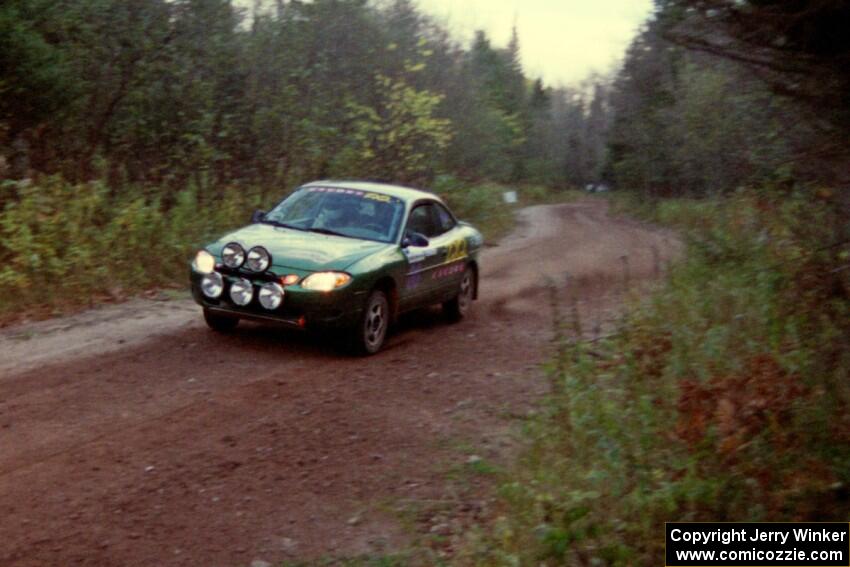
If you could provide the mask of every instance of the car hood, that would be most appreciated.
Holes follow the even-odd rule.
[[[386,243],[302,231],[265,224],[253,224],[227,234],[208,248],[219,257],[224,244],[237,241],[246,251],[255,246],[262,246],[271,254],[273,267],[284,268],[305,271],[343,270],[355,262],[391,245]]]

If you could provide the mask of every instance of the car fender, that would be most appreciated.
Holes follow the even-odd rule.
[[[406,258],[399,247],[389,247],[359,260],[347,267],[345,271],[351,275],[358,294],[365,295],[376,287],[381,280],[388,280],[392,282],[392,286],[396,293],[401,293],[407,265]],[[397,307],[399,297],[393,298],[394,312]]]

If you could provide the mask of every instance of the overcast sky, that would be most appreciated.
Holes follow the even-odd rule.
[[[546,83],[552,86],[574,86],[594,72],[604,73],[612,69],[621,58],[640,25],[652,11],[652,0],[415,0],[423,11],[446,23],[458,39],[468,42],[477,29],[484,29],[496,46],[507,46],[515,21],[519,32],[522,61],[527,74],[534,78],[542,76]],[[253,0],[233,0],[236,6],[247,7],[253,5]]]
[[[652,9],[652,0],[417,0],[423,11],[445,20],[460,39],[470,39],[476,29],[484,29],[497,45],[504,46],[509,40],[513,23],[517,23],[523,64],[527,74],[542,77],[551,85],[571,85],[579,82],[593,72],[607,72],[621,58],[641,23],[646,20]]]

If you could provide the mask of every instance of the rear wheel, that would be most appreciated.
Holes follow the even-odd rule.
[[[217,332],[226,333],[233,331],[237,326],[239,322],[239,318],[230,316],[222,315],[214,313],[207,309],[204,309],[204,319],[209,328]]]
[[[470,309],[475,293],[475,279],[473,269],[467,266],[462,276],[457,295],[453,298],[443,303],[443,309],[446,316],[449,320],[454,322],[459,321],[466,317]]]
[[[368,298],[360,323],[354,330],[352,338],[354,350],[359,354],[370,355],[379,351],[384,344],[389,324],[389,304],[385,292],[375,289]]]

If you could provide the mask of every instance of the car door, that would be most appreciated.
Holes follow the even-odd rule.
[[[435,267],[432,277],[435,283],[434,290],[437,299],[441,301],[453,296],[459,288],[460,282],[468,253],[467,244],[453,216],[442,204],[434,202],[432,208],[434,231],[432,238],[440,261]]]
[[[438,282],[434,277],[434,271],[443,261],[439,249],[440,243],[431,238],[439,232],[433,223],[435,217],[432,202],[428,201],[414,205],[409,214],[403,235],[403,243],[411,241],[411,237],[415,232],[429,239],[428,246],[415,246],[411,245],[403,246],[403,252],[407,260],[407,271],[405,277],[404,309],[409,309],[428,304],[438,293]]]

